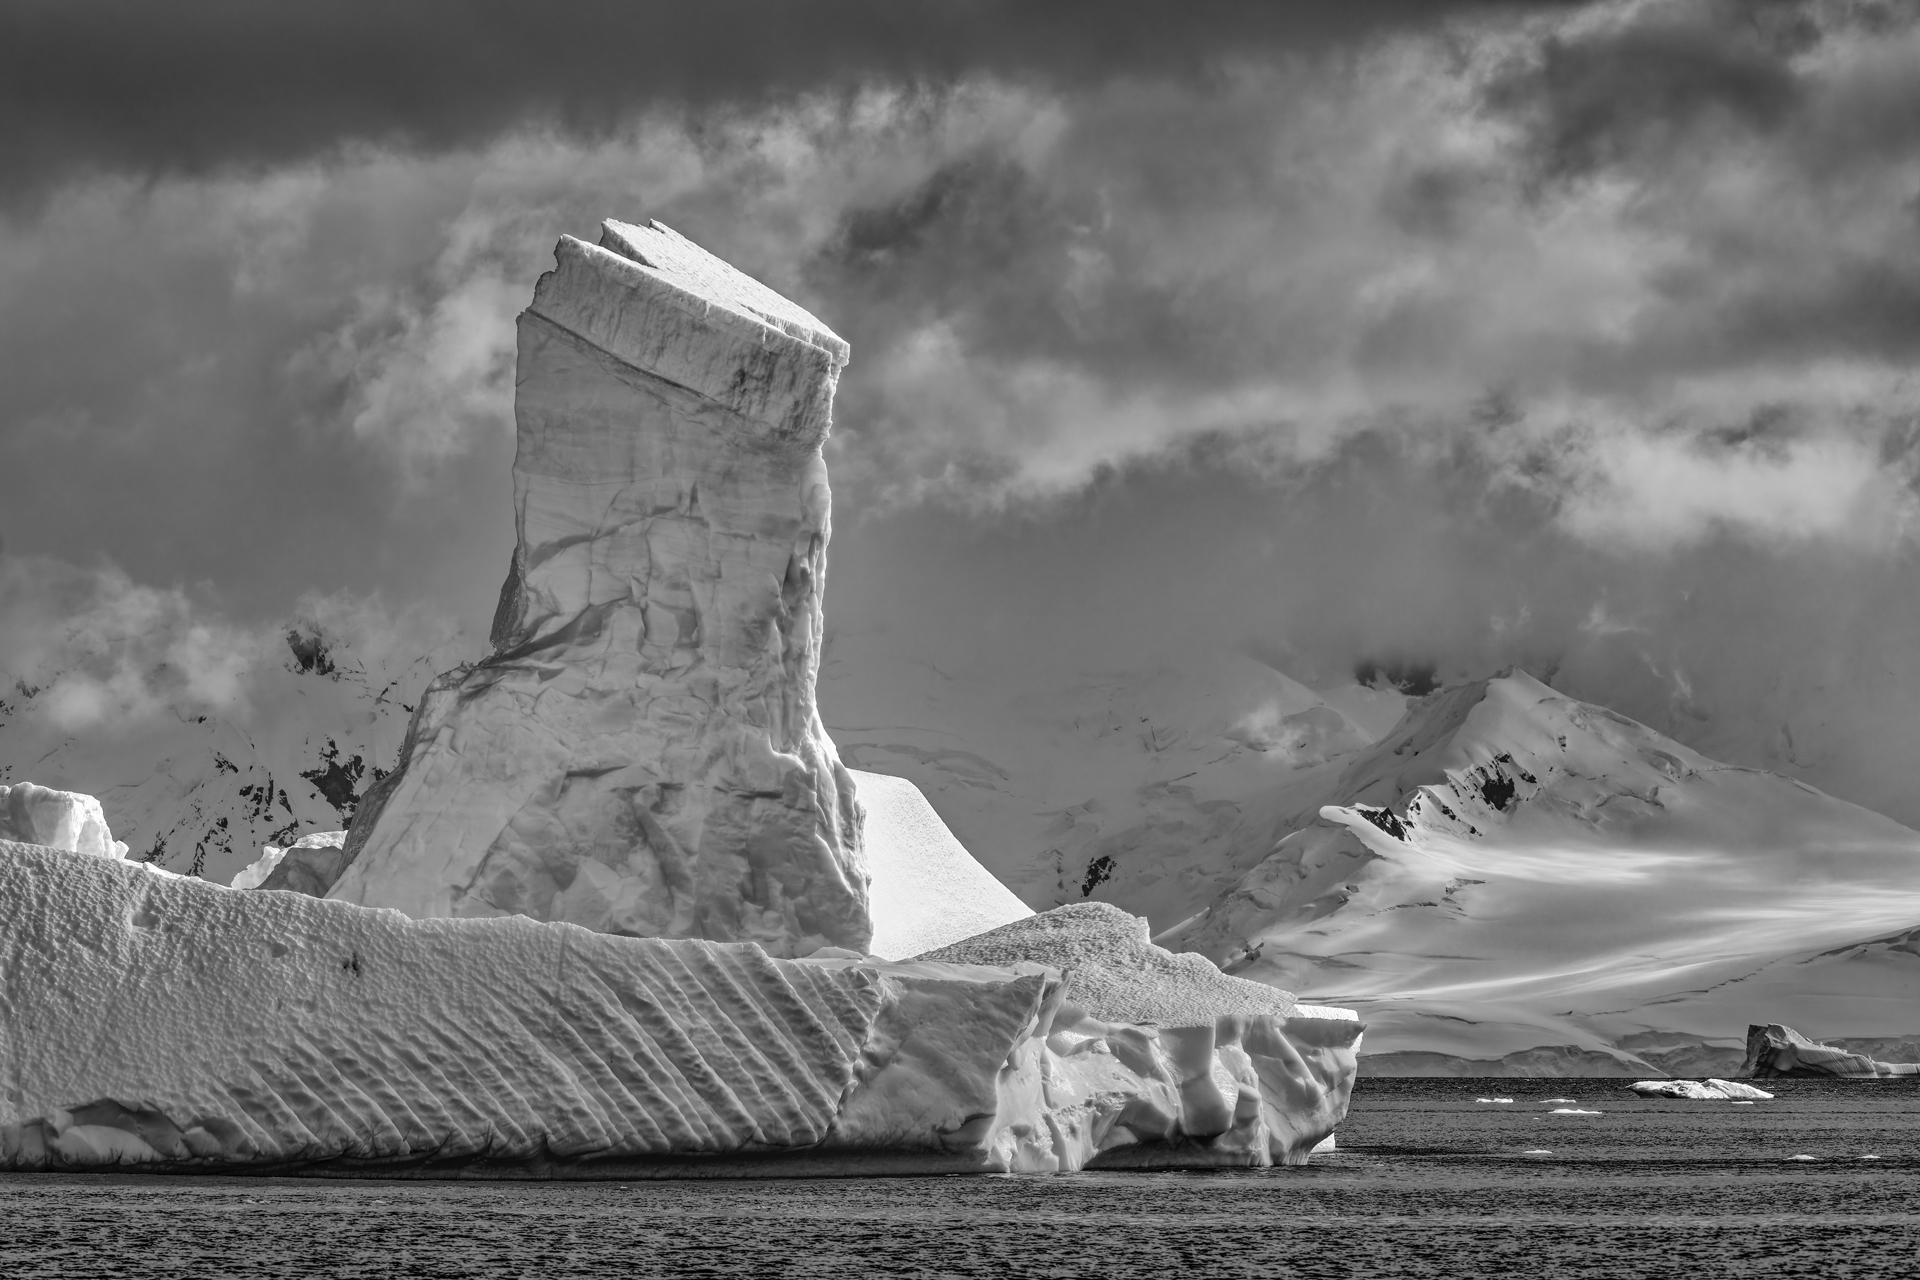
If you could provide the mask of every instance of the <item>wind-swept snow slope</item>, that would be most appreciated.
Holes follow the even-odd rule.
[[[424,920],[295,893],[234,891],[117,860],[0,841],[0,1169],[124,1166],[179,1170],[453,1173],[501,1176],[628,1176],[652,1174],[1067,1170],[1094,1163],[1253,1165],[1301,1161],[1344,1112],[1360,1026],[1351,1020],[1247,1011],[1191,1026],[1106,1024],[1062,1010],[1063,977],[1047,967],[772,959],[757,945],[614,937],[522,917]]]
[[[1357,1008],[1368,1022],[1372,1070],[1732,1071],[1750,1022],[1779,1020],[1851,1034],[1895,1034],[1920,1022],[1920,833],[1779,775],[1718,764],[1641,725],[1517,675],[1448,689],[1414,706],[1398,729],[1350,763],[1311,822],[1283,837],[1197,915],[1160,935],[1161,944],[1206,955],[1230,971]]]
[[[863,814],[862,839],[871,878],[868,890],[873,933],[869,951],[886,959],[899,959],[941,947],[1033,915],[1033,911],[978,863],[954,836],[915,785],[901,778],[850,770]]]

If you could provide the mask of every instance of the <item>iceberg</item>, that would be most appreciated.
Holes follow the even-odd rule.
[[[259,858],[232,877],[231,887],[241,889],[282,889],[322,896],[339,875],[345,864],[344,848],[346,831],[315,832],[286,846],[265,845]]]
[[[242,892],[127,862],[0,842],[0,960],[6,1016],[0,1019],[0,1168],[558,1177],[610,1177],[871,1172],[1036,1172],[1138,1165],[1301,1164],[1344,1112],[1360,1025],[1268,990],[1263,1008],[1214,1015],[1245,984],[1215,973],[1214,1004],[1185,1005],[1181,1026],[1103,1021],[1074,1000],[1109,1014],[1183,996],[1153,974],[1105,973],[1098,939],[1082,944],[1071,976],[1048,964],[776,958],[755,944],[613,936],[527,918],[427,919],[294,893]]]
[[[863,840],[871,873],[868,890],[874,920],[870,954],[896,960],[990,930],[1035,913],[971,857],[914,784],[899,777],[848,771],[859,790],[864,811]],[[323,897],[344,863],[344,830],[311,834],[286,847],[266,846],[258,860],[235,875],[230,885],[240,889],[286,889]]]
[[[1774,1095],[1750,1085],[1717,1078],[1709,1078],[1703,1081],[1683,1080],[1664,1080],[1635,1082],[1627,1087],[1643,1097],[1661,1097],[1694,1100],[1771,1100]]]
[[[422,917],[528,915],[618,934],[756,941],[778,955],[801,955],[827,945],[866,951],[872,932],[855,791],[815,706],[832,497],[821,450],[848,345],[811,314],[660,224],[605,222],[597,244],[563,236],[518,325],[514,483],[517,540],[493,625],[491,655],[434,679],[417,706],[394,771],[369,790],[352,817],[333,898]]]
[[[1920,1063],[1889,1063],[1833,1046],[1813,1041],[1791,1028],[1778,1024],[1759,1024],[1748,1027],[1747,1056],[1739,1074],[1750,1077],[1885,1078],[1920,1075]]]
[[[128,845],[114,839],[98,799],[91,795],[59,790],[25,781],[11,785],[0,785],[0,840],[32,843],[88,855],[118,859],[127,857]]]

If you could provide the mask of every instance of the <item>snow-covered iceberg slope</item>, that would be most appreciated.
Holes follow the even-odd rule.
[[[1416,705],[1393,733],[1352,761],[1314,815],[1276,830],[1277,843],[1250,846],[1238,877],[1202,913],[1164,932],[1161,943],[1208,956],[1229,971],[1355,1006],[1368,1021],[1373,1070],[1404,1071],[1732,1074],[1754,1009],[1884,1034],[1912,1030],[1920,960],[1920,833],[1780,775],[1718,764],[1639,724],[1517,674],[1442,691]]]
[[[121,1166],[168,1169],[621,1177],[650,1174],[1068,1170],[1101,1163],[1193,1165],[1299,1163],[1344,1112],[1360,1025],[1338,1017],[1246,1011],[1194,1027],[1103,1023],[1065,1007],[1061,972],[1044,966],[772,959],[757,945],[615,937],[521,917],[426,920],[293,893],[238,892],[134,864],[7,842],[0,846],[0,1168],[19,1170]]]
[[[898,959],[952,943],[1033,915],[1033,911],[982,866],[952,833],[917,787],[907,779],[849,770],[863,813],[862,839],[871,877],[868,893],[873,932],[869,950],[882,958]]]

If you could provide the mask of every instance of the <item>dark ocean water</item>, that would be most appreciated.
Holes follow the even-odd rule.
[[[1259,1172],[614,1183],[483,1183],[109,1176],[0,1176],[0,1277],[189,1277],[944,1276],[963,1277],[1226,1276],[1405,1277],[1913,1276],[1920,1272],[1920,1081],[1775,1081],[1776,1101],[1753,1104],[1638,1100],[1616,1080],[1364,1080],[1335,1153],[1306,1168]],[[1602,1115],[1553,1115],[1559,1097]]]

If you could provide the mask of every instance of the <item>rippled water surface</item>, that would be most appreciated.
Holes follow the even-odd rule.
[[[1920,1080],[1856,1082],[1778,1081],[1776,1101],[1752,1104],[1639,1100],[1614,1081],[1362,1079],[1337,1152],[1303,1169],[1232,1173],[595,1183],[477,1183],[111,1176],[0,1176],[0,1277],[170,1276],[1092,1276],[1178,1273],[1199,1276],[1913,1276],[1920,1264]],[[1599,1111],[1600,1115],[1552,1115],[1557,1106]]]

